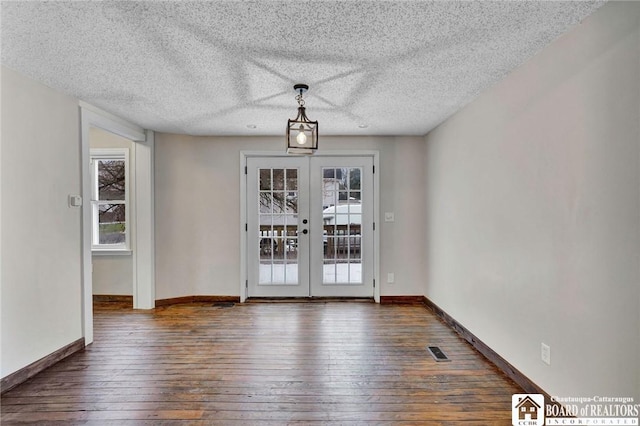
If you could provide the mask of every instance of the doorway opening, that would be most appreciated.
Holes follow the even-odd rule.
[[[87,207],[92,209],[92,285],[94,301],[121,303],[133,307],[133,264],[131,234],[131,212],[135,210],[135,193],[131,190],[134,188],[135,166],[134,141],[96,127],[91,127],[89,137],[91,168],[91,183],[92,195]]]
[[[95,242],[101,239],[94,239],[95,189],[92,185],[91,133],[99,129],[126,139],[132,142],[130,150],[130,164],[135,170],[135,174],[131,175],[129,188],[135,209],[128,208],[129,244],[131,260],[131,271],[133,307],[139,309],[150,309],[155,306],[154,215],[153,207],[154,203],[153,174],[154,134],[86,103],[80,101],[81,129],[82,211],[82,291],[83,335],[87,345],[93,341],[93,277],[92,250]],[[114,223],[105,224],[103,232],[117,234],[122,227],[116,214],[104,216]],[[124,200],[103,200],[105,205],[116,205]],[[124,210],[120,207],[112,210]],[[94,162],[93,167],[100,166]],[[111,235],[116,239],[119,235]]]
[[[246,267],[245,284],[241,299],[260,297],[275,298],[379,298],[375,284],[377,270],[375,221],[377,217],[377,204],[375,170],[376,154],[361,155],[318,155],[311,157],[247,156],[243,167],[244,207],[243,263]]]

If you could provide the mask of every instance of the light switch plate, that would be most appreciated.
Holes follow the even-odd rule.
[[[385,222],[394,222],[395,220],[395,216],[393,212],[385,212],[384,217]]]
[[[69,195],[68,198],[68,203],[70,207],[81,207],[82,205],[82,197],[77,195]]]

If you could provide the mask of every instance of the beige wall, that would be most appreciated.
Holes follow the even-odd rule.
[[[1,356],[0,375],[4,377],[82,337],[81,303],[81,208],[68,206],[68,195],[80,195],[80,151],[78,101],[2,66],[1,85],[2,116],[1,141],[2,145],[1,174],[2,197]]]
[[[155,162],[156,215],[156,298],[161,299],[189,295],[239,295],[240,281],[240,151],[284,151],[283,138],[197,137],[157,133]],[[424,259],[424,190],[420,188],[424,179],[423,161],[425,144],[423,138],[366,137],[356,138],[325,137],[320,141],[322,150],[376,150],[380,152],[380,211],[395,211],[395,223],[380,223],[380,249],[381,295],[423,295],[424,266],[420,259]],[[387,272],[395,272],[395,284],[386,284]]]
[[[98,295],[133,295],[133,268],[132,255],[110,255],[102,253],[98,254],[92,254],[93,275],[92,278],[93,294]],[[101,129],[92,127],[90,130],[90,148],[125,148],[129,150],[129,177],[135,177],[135,152],[132,141]],[[134,210],[135,198],[130,194],[130,215]],[[130,192],[133,185],[129,181],[128,189]]]
[[[640,3],[610,2],[571,32],[566,34],[428,135],[426,156],[427,230],[427,270],[426,295],[552,395],[567,396],[593,395],[634,396],[640,402],[640,124]],[[540,351],[541,341],[551,346],[551,366],[541,363]]]

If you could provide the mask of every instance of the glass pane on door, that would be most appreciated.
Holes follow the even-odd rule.
[[[322,280],[323,284],[363,284],[361,249],[362,245],[362,206],[361,183],[362,167],[322,167],[323,243],[323,263]]]
[[[259,251],[260,264],[259,266],[258,285],[269,285],[298,284],[298,237],[297,233],[298,225],[298,168],[259,168],[258,173],[258,205],[259,229],[255,246]]]

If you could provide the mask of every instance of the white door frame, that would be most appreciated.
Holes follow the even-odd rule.
[[[93,300],[91,236],[92,222],[91,205],[90,138],[90,127],[99,128],[133,141],[135,164],[135,175],[132,180],[134,183],[131,189],[136,211],[131,212],[131,247],[133,251],[133,300],[135,309],[150,309],[155,307],[154,196],[154,133],[126,121],[81,101],[79,105],[81,126],[81,168],[83,205],[82,210],[82,314],[83,334],[86,346],[93,341]]]
[[[240,243],[240,302],[245,302],[247,298],[248,276],[247,253],[247,226],[248,222],[246,201],[247,191],[247,183],[246,174],[247,158],[252,157],[286,157],[290,156],[283,152],[267,151],[240,151],[240,158],[239,176],[240,182]],[[373,193],[374,201],[374,221],[375,229],[373,233],[374,260],[373,264],[374,282],[374,299],[376,303],[380,303],[379,255],[379,201],[380,197],[379,190],[379,152],[368,150],[359,151],[355,150],[348,150],[344,151],[325,151],[314,155],[318,157],[373,157],[374,172],[373,176],[374,182],[374,189]]]

